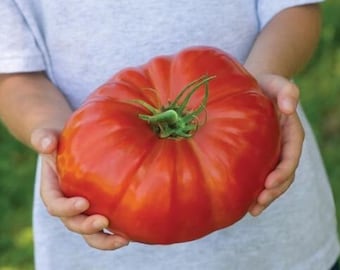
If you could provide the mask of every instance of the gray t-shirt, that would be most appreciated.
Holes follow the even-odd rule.
[[[239,61],[244,62],[259,32],[273,16],[285,8],[302,4],[320,2],[316,0],[245,0],[241,1],[225,0],[196,1],[172,0],[127,0],[123,1],[101,0],[0,0],[0,73],[7,73],[45,70],[52,81],[60,88],[75,109],[89,93],[104,82],[114,73],[124,67],[142,64],[155,55],[174,53],[185,47],[196,45],[209,45],[218,47],[234,55]],[[240,270],[250,269],[261,270],[328,270],[339,254],[333,198],[317,147],[310,128],[301,109],[300,114],[306,130],[306,137],[301,162],[296,174],[296,179],[290,189],[257,218],[248,215],[231,227],[218,231],[196,241],[168,246],[146,245],[135,243],[116,251],[101,251],[88,247],[80,236],[68,231],[58,219],[50,216],[43,205],[39,196],[39,165],[37,172],[36,191],[34,199],[34,223],[36,270],[144,269],[151,270],[155,269]]]

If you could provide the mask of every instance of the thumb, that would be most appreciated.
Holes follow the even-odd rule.
[[[56,150],[58,142],[59,133],[60,132],[55,130],[46,128],[40,128],[36,129],[32,132],[30,140],[34,150],[41,154],[51,154]]]
[[[271,97],[272,99],[276,100],[278,107],[281,113],[288,115],[292,114],[296,111],[297,105],[299,101],[299,88],[291,81],[284,77],[277,75],[269,74],[262,77],[258,80],[261,87],[267,95]]]

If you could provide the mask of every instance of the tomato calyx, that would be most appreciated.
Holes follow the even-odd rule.
[[[209,94],[208,83],[216,76],[209,76],[205,75],[187,85],[177,96],[173,102],[169,102],[168,106],[159,109],[154,107],[142,100],[134,100],[134,102],[142,106],[151,112],[153,115],[139,114],[138,117],[142,120],[146,121],[151,127],[154,132],[161,138],[179,139],[182,138],[191,138],[201,125],[198,116],[204,111],[206,114],[205,110]],[[188,110],[187,106],[192,96],[201,86],[204,86],[204,95],[201,103],[195,110]]]

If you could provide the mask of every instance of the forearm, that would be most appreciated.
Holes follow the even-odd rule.
[[[262,74],[275,74],[290,78],[302,69],[311,57],[318,43],[321,22],[320,9],[319,5],[315,4],[311,5],[299,6],[284,10],[278,14],[267,24],[258,37],[246,61],[245,66],[256,77]]]
[[[20,73],[8,75],[0,75],[0,118],[14,136],[26,145],[30,146],[30,138],[32,131],[38,128],[42,128],[61,129],[71,113],[71,109],[63,95],[60,92],[46,77],[43,73]]]

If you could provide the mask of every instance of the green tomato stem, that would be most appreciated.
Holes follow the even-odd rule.
[[[147,115],[141,114],[140,113],[139,118],[148,122],[151,124],[154,124],[162,122],[166,122],[169,124],[174,124],[178,121],[179,117],[177,112],[174,110],[170,109],[156,114],[154,115]]]
[[[152,113],[152,115],[142,114],[138,115],[140,119],[149,123],[153,131],[161,138],[171,138],[173,139],[188,138],[192,137],[200,125],[201,125],[198,120],[201,113],[205,110],[208,98],[209,91],[208,86],[209,81],[216,77],[214,76],[204,76],[188,84],[179,94],[174,101],[169,103],[167,107],[159,109],[155,108],[144,101],[140,100],[134,100],[132,101],[142,106]],[[204,86],[204,95],[202,101],[198,107],[194,110],[189,111],[187,106],[193,94],[201,88],[201,86]],[[181,98],[184,101],[180,102]]]

